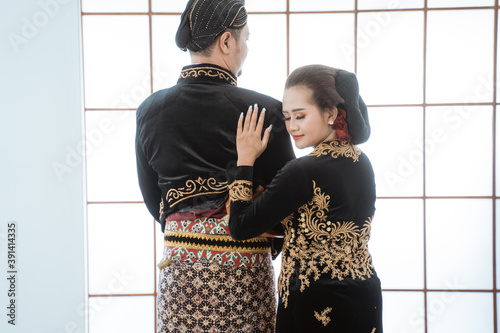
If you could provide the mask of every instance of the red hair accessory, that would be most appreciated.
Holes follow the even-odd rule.
[[[342,109],[338,107],[338,113],[333,125],[332,126],[337,132],[338,140],[341,141],[346,141],[350,142],[351,140],[351,136],[349,135],[346,120],[346,112]]]

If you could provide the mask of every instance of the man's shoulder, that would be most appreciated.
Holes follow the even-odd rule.
[[[250,89],[239,87],[234,87],[233,85],[233,90],[237,96],[255,100],[258,102],[280,106],[281,102],[278,100],[270,96]]]
[[[175,84],[174,86],[167,88],[162,89],[157,91],[153,93],[149,96],[138,106],[137,111],[137,115],[143,115],[149,111],[153,108],[154,110],[154,106],[157,105],[156,101],[160,101],[165,99],[168,95],[173,94],[175,94],[175,90],[179,88]]]

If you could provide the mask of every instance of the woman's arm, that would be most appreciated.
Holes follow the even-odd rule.
[[[229,226],[232,237],[237,240],[249,239],[258,236],[279,223],[286,217],[295,211],[311,197],[312,191],[312,184],[303,170],[298,160],[292,160],[279,172],[261,196],[256,199],[253,204],[251,200],[253,192],[253,164],[258,157],[265,149],[271,130],[270,128],[266,129],[262,138],[263,115],[257,116],[257,107],[250,108],[245,119],[241,116],[238,123],[237,140],[238,160],[237,167],[229,171],[230,191],[230,215]]]

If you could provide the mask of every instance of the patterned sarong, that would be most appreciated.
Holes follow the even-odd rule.
[[[165,229],[165,246],[163,258],[159,265],[161,269],[158,296],[158,332],[217,332],[221,333],[274,332],[276,302],[275,298],[274,279],[269,244],[266,238],[260,237],[243,242],[235,241],[230,238],[227,226],[227,219],[201,218],[190,221],[167,221]]]

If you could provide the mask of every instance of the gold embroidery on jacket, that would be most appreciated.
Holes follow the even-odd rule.
[[[161,219],[162,216],[164,212],[164,207],[163,196],[161,199],[159,213],[159,218]]]
[[[337,158],[341,156],[352,158],[354,162],[359,161],[359,157],[362,151],[356,146],[346,141],[338,141],[329,141],[320,143],[308,156],[313,156],[318,157],[324,155],[330,154],[333,158]]]
[[[361,229],[352,221],[332,222],[327,220],[326,214],[328,210],[330,197],[321,191],[313,180],[314,195],[311,200],[299,208],[297,212],[282,220],[285,231],[285,237],[283,249],[283,258],[281,272],[278,282],[278,287],[280,295],[286,308],[288,304],[290,278],[297,270],[300,283],[300,292],[304,291],[310,284],[311,280],[318,281],[322,275],[330,273],[330,279],[342,280],[347,277],[364,280],[372,275],[374,270],[367,244],[370,236],[371,217],[368,217]]]
[[[325,327],[331,320],[329,316],[327,316],[332,310],[332,308],[328,307],[326,309],[321,312],[321,314],[320,314],[316,311],[314,311],[314,315],[317,320],[321,322]]]
[[[238,201],[251,201],[253,193],[253,185],[251,181],[237,180],[232,183],[229,187],[229,197],[231,202]]]
[[[180,78],[196,77],[217,77],[225,80],[232,85],[235,86],[237,85],[237,81],[230,73],[215,67],[197,67],[193,68],[182,70],[180,74]]]
[[[195,180],[190,180],[186,181],[185,186],[181,188],[175,189],[170,189],[166,195],[166,199],[170,206],[172,207],[180,202],[189,198],[197,196],[210,194],[221,193],[226,192],[228,188],[227,182],[219,182],[214,178],[204,179],[200,177]]]

